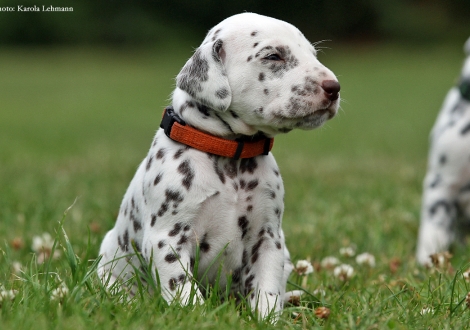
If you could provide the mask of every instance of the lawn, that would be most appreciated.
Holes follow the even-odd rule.
[[[167,306],[159,296],[140,295],[128,305],[105,291],[97,281],[93,262],[104,234],[113,226],[122,197],[139,163],[146,153],[174,84],[174,78],[196,44],[181,43],[153,49],[59,48],[40,49],[0,48],[0,250],[0,281],[5,291],[14,290],[15,299],[4,296],[0,305],[0,328],[5,329],[152,329],[207,328],[225,329],[304,328],[352,329],[464,328],[468,326],[470,312],[464,300],[470,289],[462,274],[470,266],[465,246],[455,246],[451,266],[441,269],[422,269],[415,264],[414,255],[419,218],[422,180],[425,174],[429,132],[446,92],[456,82],[463,59],[462,45],[411,46],[385,45],[337,45],[333,42],[326,43],[318,58],[337,74],[341,83],[342,109],[337,117],[316,131],[291,133],[277,137],[273,151],[285,181],[286,203],[283,227],[293,260],[310,259],[316,270],[304,278],[292,274],[290,289],[303,282],[306,291],[299,306],[289,306],[276,325],[254,321],[246,308],[229,301],[221,304],[215,291],[202,306]],[[34,251],[34,240],[48,232],[55,240],[58,258],[43,263]],[[342,281],[320,263],[328,255],[354,267],[354,277]],[[357,264],[355,258],[340,254],[340,248],[354,247],[356,255],[367,251],[375,257],[375,267]],[[331,311],[328,319],[317,318],[316,307],[326,307]]]

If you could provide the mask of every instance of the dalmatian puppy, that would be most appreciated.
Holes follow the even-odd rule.
[[[464,63],[459,84],[449,90],[431,133],[431,144],[428,163],[428,170],[424,182],[421,218],[417,248],[417,260],[420,264],[429,265],[431,261],[430,255],[447,250],[453,241],[467,231],[470,224],[470,37],[464,47],[467,57]]]
[[[170,303],[174,301],[183,304],[202,302],[205,287],[216,284],[222,287],[229,286],[233,297],[244,297],[252,309],[262,318],[280,313],[286,297],[286,281],[293,267],[285,243],[281,222],[283,211],[284,188],[277,164],[271,152],[248,158],[226,157],[199,150],[169,138],[163,129],[158,129],[148,154],[138,168],[123,199],[115,227],[106,234],[101,246],[98,273],[104,284],[110,287],[118,285],[127,288],[132,295],[137,287],[131,280],[145,262],[150,267],[155,283],[159,283],[163,297]],[[317,128],[336,115],[340,101],[339,94],[340,86],[334,74],[317,60],[317,50],[296,27],[283,21],[251,13],[244,13],[227,18],[210,30],[201,45],[183,67],[176,79],[176,88],[172,95],[173,117],[194,129],[228,141],[251,141],[260,137],[269,138],[296,128],[307,130]],[[194,295],[193,278],[197,279],[199,286]]]

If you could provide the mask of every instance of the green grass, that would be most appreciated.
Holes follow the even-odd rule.
[[[413,258],[418,227],[422,180],[425,173],[429,131],[447,91],[458,76],[463,57],[460,46],[438,46],[418,49],[389,45],[351,47],[329,43],[318,57],[339,76],[342,87],[342,110],[335,119],[313,132],[292,132],[277,138],[273,150],[282,172],[286,188],[284,228],[293,260],[309,258],[316,266],[325,256],[335,256],[354,267],[356,275],[346,283],[337,279],[328,270],[318,270],[307,278],[307,291],[300,307],[289,307],[275,326],[254,321],[244,306],[219,302],[217,292],[212,293],[205,304],[200,306],[169,306],[158,296],[142,295],[128,305],[102,288],[94,273],[95,261],[103,234],[113,226],[121,199],[139,163],[146,153],[173,86],[173,79],[195,45],[183,44],[145,50],[120,50],[79,48],[61,49],[0,49],[0,235],[1,239],[0,282],[6,288],[18,291],[13,301],[4,300],[0,309],[0,329],[113,329],[118,328],[147,329],[212,328],[221,329],[306,328],[351,329],[466,328],[470,313],[463,300],[470,289],[461,272],[469,267],[465,246],[456,246],[452,262],[454,271],[431,271],[417,267]],[[34,236],[50,232],[62,257],[39,266],[31,247]],[[353,244],[359,252],[370,252],[376,257],[376,268],[357,265],[354,258],[340,257],[339,249]],[[52,293],[63,281],[70,291],[60,302],[51,299]],[[313,309],[324,305],[332,310],[328,320],[316,319]],[[21,262],[23,273],[13,274],[13,262]],[[326,296],[310,296],[317,287],[325,290]],[[392,271],[389,264],[395,260],[401,261],[398,270]],[[291,289],[302,280],[293,274]],[[434,312],[421,315],[422,308],[432,308]],[[61,220],[70,243],[66,240],[60,224]],[[73,204],[66,217],[63,212]]]

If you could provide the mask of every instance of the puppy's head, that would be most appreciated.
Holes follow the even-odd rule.
[[[177,78],[177,88],[189,94],[195,101],[221,113],[229,110],[234,120],[240,120],[255,131],[261,131],[269,135],[288,131],[294,128],[309,129],[316,128],[336,115],[340,100],[340,86],[335,75],[318,61],[316,49],[297,28],[290,24],[276,19],[251,13],[244,13],[227,18],[210,30],[202,44],[184,66]]]

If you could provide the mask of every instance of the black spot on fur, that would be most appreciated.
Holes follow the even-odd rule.
[[[441,182],[442,178],[440,174],[437,174],[435,178],[431,183],[429,186],[430,188],[434,188],[438,186]]]
[[[160,172],[155,178],[153,184],[156,185],[161,181],[162,175]]]
[[[214,170],[217,175],[222,183],[225,183],[225,176],[223,172],[219,169],[218,164],[217,158],[214,158],[213,165]]]
[[[159,241],[158,245],[158,249],[159,247],[160,249],[164,247],[166,244],[164,241]]]
[[[264,91],[263,91],[265,95],[269,95],[269,90],[268,89],[264,89]]]
[[[161,159],[165,156],[166,150],[163,148],[162,148],[158,150],[156,154],[156,159]]]
[[[153,212],[151,218],[152,220],[150,222],[150,227],[156,226],[155,225],[155,224],[157,221],[157,215],[154,213]]]
[[[252,180],[248,182],[246,187],[246,191],[250,191],[254,189],[258,186],[258,181],[259,180],[256,179]]]
[[[445,154],[441,154],[443,155],[440,155],[439,160],[439,164],[441,165],[445,165],[447,161],[447,156]]]
[[[184,232],[185,230],[185,232],[190,230],[191,226],[190,228],[190,225],[186,225],[183,229]]]
[[[188,241],[188,237],[185,235],[181,235],[180,239],[177,243],[177,245],[181,245],[186,243]]]
[[[257,42],[253,44],[253,48],[254,48],[260,43]]]
[[[246,184],[245,180],[241,179],[240,180],[240,187],[241,189],[245,189],[246,185]]]
[[[161,217],[162,216],[167,212],[169,207],[169,203],[167,202],[163,202],[161,205],[159,210],[158,211],[157,216]]]
[[[256,36],[258,32],[259,31],[253,31],[251,34],[252,37]]]
[[[247,212],[251,212],[253,210],[253,206],[252,205],[248,205],[247,208]]]
[[[192,182],[194,178],[194,172],[191,167],[190,164],[190,160],[186,160],[180,164],[177,169],[179,173],[183,175],[182,184],[187,190],[189,190],[192,184]]]
[[[281,249],[282,247],[280,242],[276,242],[275,244],[277,249]]]
[[[140,222],[136,219],[133,222],[134,233],[135,232],[136,232],[142,229],[142,226]]]
[[[224,166],[224,170],[227,176],[232,179],[238,174],[237,163],[236,161],[232,159]]]
[[[251,274],[250,276],[245,279],[245,296],[253,290],[253,281],[255,277],[254,274]]]
[[[242,265],[245,265],[246,266],[248,262],[248,254],[246,250],[244,250],[242,256]]]
[[[467,123],[469,124],[465,124],[467,125],[463,127],[461,131],[461,135],[464,135],[470,132],[470,123]]]
[[[257,243],[253,246],[252,251],[251,263],[254,264],[257,260],[259,256],[259,250],[264,240],[264,237],[261,237]]]
[[[172,277],[169,281],[169,287],[171,291],[174,291],[176,289],[177,283],[177,279],[173,278]]]
[[[256,160],[254,159],[256,158],[245,158],[247,159],[242,159],[240,162],[240,169],[241,173],[242,173],[249,172],[247,173],[253,174],[255,171],[258,165]]]
[[[199,246],[201,251],[205,253],[207,253],[210,249],[210,245],[207,241],[207,234],[208,233],[204,234],[202,241]]]
[[[186,146],[187,147],[185,147],[178,149],[178,150],[174,155],[174,159],[179,159],[182,154],[187,150],[190,148]]]
[[[247,62],[250,62],[252,60],[252,56],[251,55],[247,58]]]
[[[260,73],[258,79],[260,81],[264,81],[265,79],[265,74],[264,73]]]
[[[430,207],[429,211],[431,215],[433,215],[437,212],[438,208],[442,207],[448,215],[449,214],[450,214],[452,210],[452,206],[451,203],[445,200],[439,200],[436,202]]]
[[[148,171],[151,167],[153,159],[153,157],[148,157],[148,160],[146,166],[146,171]]]
[[[168,233],[168,236],[176,236],[181,231],[182,225],[181,223],[177,223],[173,226],[175,227]]]
[[[165,261],[169,263],[173,263],[177,261],[179,257],[178,255],[172,253],[165,255]]]
[[[276,197],[276,193],[275,192],[271,190],[269,193],[269,197],[272,199],[275,199]]]
[[[243,239],[247,233],[248,229],[248,226],[249,222],[246,216],[242,216],[238,218],[238,225],[240,228],[242,232],[242,234],[241,238]]]
[[[242,267],[238,267],[240,268],[235,269],[232,274],[232,283],[236,284],[240,282],[241,278],[241,275]]]

